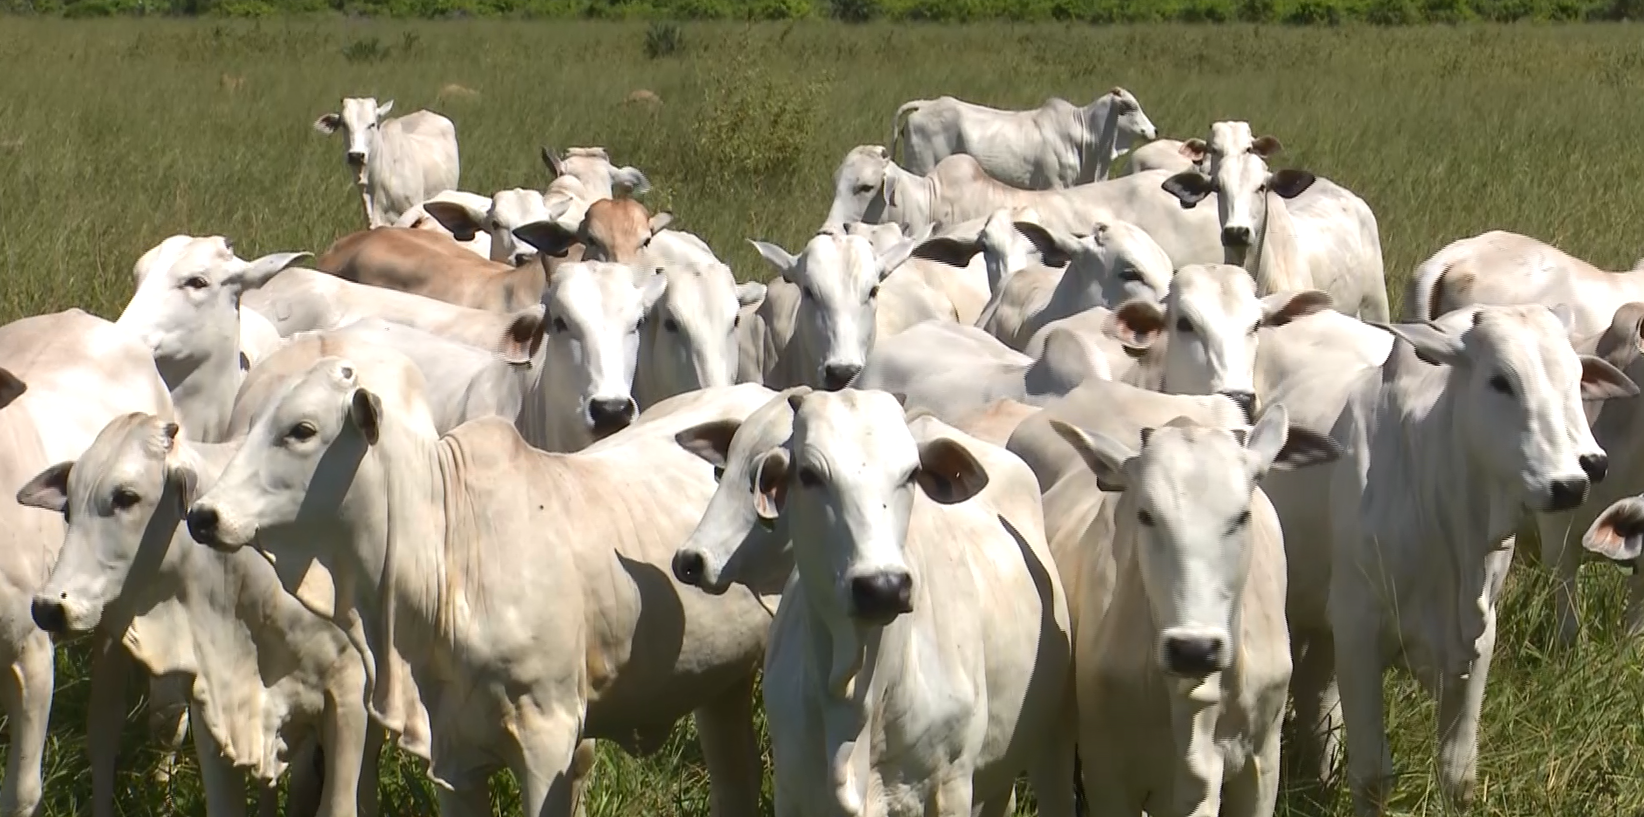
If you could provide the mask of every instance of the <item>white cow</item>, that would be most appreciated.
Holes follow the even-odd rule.
[[[375,98],[343,98],[340,113],[327,113],[313,123],[316,130],[329,136],[341,128],[347,141],[346,160],[360,193],[368,227],[391,226],[406,211],[441,192],[458,188],[460,166],[455,126],[448,118],[423,109],[395,119],[385,119],[395,102],[391,99],[379,105]]]
[[[767,286],[767,298],[761,309],[767,327],[791,327],[791,337],[783,338],[773,329],[771,343],[778,351],[764,359],[763,382],[773,387],[805,384],[835,390],[847,387],[862,369],[877,338],[890,336],[926,319],[956,320],[952,304],[917,278],[891,275],[924,236],[904,240],[883,253],[875,254],[867,240],[827,227],[811,239],[797,257],[766,241],[750,242],[799,297],[771,297],[779,288],[775,282]],[[778,306],[786,306],[787,315],[777,311]]]
[[[890,394],[851,389],[835,393],[797,390],[779,398],[793,414],[789,444],[753,453],[752,482],[721,478],[719,492],[766,520],[787,516],[796,568],[772,626],[763,683],[774,765],[778,814],[960,815],[1005,813],[1016,776],[1027,769],[1044,814],[1072,815],[1072,739],[1066,720],[1069,669],[1065,605],[1045,543],[1036,489],[1030,472],[1010,454],[926,417],[909,424]],[[675,559],[689,573],[693,553],[722,566],[747,531],[719,529],[724,538],[706,543],[699,526],[693,547]],[[700,446],[712,462],[722,462],[735,443],[722,422],[709,437],[726,445]],[[897,682],[914,676],[925,680],[911,687]]]
[[[242,351],[245,332],[240,304],[243,293],[257,288],[309,253],[276,253],[247,262],[236,255],[228,240],[222,236],[194,237],[180,235],[169,237],[139,260],[137,289],[114,325],[129,332],[151,349],[157,369],[171,391],[171,401],[191,440],[222,442],[236,390],[249,363]]]
[[[23,318],[0,327],[0,437],[4,443],[0,466],[10,484],[20,486],[51,464],[79,456],[111,419],[134,409],[170,419],[172,406],[149,349],[110,322],[77,309]],[[60,517],[2,502],[11,542],[7,558],[0,560],[0,658],[9,670],[0,675],[0,706],[5,707],[10,733],[4,782],[0,786],[0,815],[34,815],[41,796],[41,763],[52,694],[53,666],[51,639],[31,621],[31,600],[55,561],[63,539]],[[119,634],[102,632],[94,652],[88,725],[95,813],[112,815],[118,734],[125,716],[124,681],[130,658],[115,646]],[[159,715],[183,702],[177,685],[160,683],[151,687],[151,711]],[[174,744],[182,740],[182,711],[162,717],[164,736]]]
[[[416,364],[428,385],[427,398],[436,426],[442,433],[470,420],[488,416],[497,416],[512,422],[519,417],[526,391],[535,380],[536,373],[528,363],[507,361],[496,353],[455,341],[412,327],[376,318],[365,318],[324,334],[355,336],[399,351]],[[298,343],[307,334],[299,334],[288,341],[287,346]],[[316,360],[320,355],[317,348],[311,353]]]
[[[1328,606],[1347,747],[1348,779],[1360,813],[1380,813],[1393,780],[1382,702],[1382,672],[1395,662],[1409,666],[1438,702],[1440,788],[1452,807],[1470,804],[1475,783],[1479,718],[1496,634],[1495,604],[1512,557],[1511,538],[1526,507],[1538,511],[1567,511],[1587,499],[1592,479],[1602,476],[1607,459],[1588,428],[1580,401],[1637,395],[1635,383],[1602,359],[1577,355],[1567,338],[1568,312],[1539,306],[1483,307],[1453,312],[1436,323],[1387,326],[1399,339],[1386,363],[1363,374],[1331,435],[1349,453],[1331,468],[1331,516],[1334,524]]]
[[[1044,262],[1040,249],[1014,227],[1019,222],[1038,224],[1040,216],[1030,207],[1009,207],[996,210],[986,217],[944,227],[915,248],[912,258],[937,261],[948,267],[963,267],[968,273],[976,267],[979,253],[988,296],[984,303],[996,296],[1013,274],[1033,264]],[[893,227],[897,225],[868,225],[853,221],[848,228]],[[979,311],[977,317],[962,322],[974,324],[980,315]],[[876,253],[882,249],[876,244]]]
[[[1153,170],[1163,170],[1175,173],[1196,169],[1202,172],[1209,172],[1202,147],[1189,148],[1188,144],[1197,140],[1184,141],[1165,138],[1159,138],[1134,148],[1130,153],[1122,168],[1109,176],[1118,177]]]
[[[733,273],[698,236],[681,231],[661,230],[649,242],[639,266],[657,269],[664,282],[662,295],[653,302],[642,326],[632,393],[641,410],[672,396],[697,389],[730,385],[738,381],[740,343],[738,338],[744,311],[759,304],[765,296],[766,285],[755,282],[737,284]]]
[[[464,248],[483,258],[492,258],[492,235],[482,231],[473,232],[464,239],[459,239],[439,220],[428,211],[427,205],[435,203],[457,205],[465,210],[484,213],[490,209],[491,198],[478,194],[464,191],[449,190],[441,192],[404,212],[391,226],[402,228],[418,229],[450,235]]]
[[[670,583],[665,565],[700,516],[713,490],[712,469],[674,442],[678,430],[707,422],[741,418],[769,400],[770,391],[752,384],[685,394],[653,409],[656,418],[572,456],[533,451],[508,423],[488,417],[439,437],[421,398],[422,379],[411,362],[390,352],[363,365],[332,356],[319,361],[260,413],[244,445],[187,515],[190,532],[198,540],[229,551],[253,544],[284,563],[318,560],[345,590],[334,609],[339,625],[360,634],[371,660],[372,716],[429,766],[445,816],[489,814],[487,777],[504,765],[519,779],[525,815],[562,817],[574,811],[573,790],[591,757],[572,762],[582,738],[612,738],[633,753],[659,749],[677,719],[694,710],[712,780],[712,812],[716,817],[757,813],[760,771],[751,718],[753,676],[765,643],[769,615],[751,593],[714,599]],[[402,688],[428,705],[405,709]]]
[[[538,222],[560,220],[575,203],[569,198],[562,198],[550,206],[541,192],[533,189],[514,188],[496,192],[492,196],[442,200],[438,197],[421,205],[430,219],[460,243],[473,247],[483,235],[487,249],[486,257],[493,261],[519,267],[538,255],[538,249],[515,236],[515,229]],[[574,231],[580,223],[580,215],[577,220],[568,224],[567,228]],[[582,210],[585,215],[587,203],[583,203]]]
[[[498,353],[511,362],[527,362],[534,351],[529,344],[533,338],[540,338],[544,307],[539,304],[508,314],[459,306],[419,295],[346,281],[330,274],[294,266],[281,272],[261,288],[247,293],[241,302],[252,311],[265,317],[285,338],[299,332],[331,330],[367,318],[378,318],[414,327],[437,335]]]
[[[1209,171],[1188,170],[1171,177],[1164,186],[1190,208],[1214,191],[1217,197],[1222,242],[1226,250],[1225,261],[1245,267],[1256,277],[1261,293],[1314,286],[1331,293],[1338,310],[1367,320],[1386,321],[1389,313],[1378,228],[1369,207],[1354,194],[1303,169],[1269,170],[1265,160],[1283,150],[1276,137],[1253,137],[1248,122],[1214,122],[1209,142],[1190,140],[1186,149],[1201,151],[1208,159]]]
[[[1420,265],[1409,282],[1403,308],[1407,321],[1430,320],[1458,308],[1480,304],[1512,305],[1517,304],[1567,305],[1572,314],[1571,337],[1586,338],[1607,330],[1617,306],[1644,299],[1644,258],[1630,270],[1611,273],[1537,239],[1511,232],[1494,230],[1450,243]]]
[[[966,102],[950,96],[906,102],[895,113],[890,151],[894,154],[898,141],[905,140],[902,163],[912,173],[926,174],[941,160],[953,154],[971,154],[991,176],[1020,189],[1064,188],[1106,178],[1113,159],[1136,143],[1156,139],[1158,131],[1129,90],[1116,87],[1082,108],[1053,96],[1033,110],[1003,110]]]
[[[1038,360],[1013,350],[978,328],[940,320],[922,322],[877,346],[868,354],[867,363],[852,386],[901,394],[908,409],[925,409],[944,421],[955,425],[960,418],[1004,398],[1036,405],[1071,390],[1090,378],[1112,379],[1107,359],[1087,346],[1070,331],[1052,334]]]
[[[1284,544],[1277,514],[1258,485],[1268,472],[1333,461],[1341,454],[1328,438],[1288,428],[1283,406],[1274,406],[1249,431],[1201,426],[1183,417],[1141,432],[1141,450],[1100,432],[1087,433],[1056,419],[1049,422],[1082,456],[1102,490],[1120,494],[1083,534],[1080,548],[1102,555],[1085,563],[1095,570],[1085,577],[1075,655],[1082,768],[1095,814],[1223,814],[1232,817],[1271,817],[1279,790],[1280,732],[1292,667],[1285,616],[1286,580]]]
[[[32,603],[32,616],[43,630],[63,636],[104,628],[124,634],[124,646],[154,676],[182,676],[187,682],[195,743],[209,813],[228,815],[244,811],[246,773],[270,794],[288,766],[285,756],[306,742],[318,740],[324,751],[323,787],[315,813],[328,817],[352,817],[362,799],[375,811],[378,732],[369,739],[364,667],[342,632],[283,592],[270,562],[253,553],[216,554],[193,543],[180,525],[198,487],[212,483],[235,446],[188,443],[179,437],[178,425],[141,412],[114,418],[79,459],[50,466],[17,492],[19,504],[62,513],[67,527],[58,561]]]
[[[1098,221],[1126,220],[1145,230],[1168,254],[1174,266],[1223,261],[1216,215],[1207,208],[1183,208],[1179,200],[1162,188],[1169,172],[1154,171],[1062,189],[1029,191],[1016,189],[988,176],[974,158],[960,153],[943,160],[926,175],[912,174],[891,162],[883,146],[859,146],[848,153],[835,174],[835,196],[827,223],[832,224],[860,221],[898,223],[911,232],[937,223],[952,224],[988,217],[1001,208],[1033,208],[1039,225],[1071,234],[1087,233]]]

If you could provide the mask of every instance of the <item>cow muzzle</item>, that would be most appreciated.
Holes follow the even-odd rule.
[[[839,391],[849,386],[860,373],[862,369],[862,365],[851,363],[827,363],[822,368],[822,384],[824,389],[828,391]]]
[[[1230,225],[1223,228],[1221,232],[1221,242],[1223,247],[1233,249],[1249,247],[1252,233],[1250,227]]]
[[[866,623],[881,626],[887,625],[900,615],[913,612],[911,593],[913,584],[911,574],[901,570],[886,570],[852,577],[849,582],[849,588],[852,616]]]
[[[40,629],[54,636],[63,636],[90,631],[97,625],[101,616],[89,612],[101,612],[72,609],[65,593],[55,597],[46,594],[36,595],[31,604],[31,617]]]
[[[191,537],[197,542],[222,552],[235,552],[247,543],[242,541],[233,541],[238,538],[226,535],[219,510],[211,506],[195,504],[186,515],[186,523]]]
[[[597,398],[589,400],[587,411],[589,423],[596,437],[602,438],[618,431],[631,424],[637,413],[637,406],[631,397]]]
[[[1198,629],[1183,628],[1178,630],[1165,630],[1160,641],[1160,661],[1162,669],[1169,674],[1184,678],[1201,679],[1212,673],[1226,668],[1230,659],[1226,636]]]
[[[349,151],[345,157],[345,161],[348,167],[356,169],[363,167],[366,161],[366,154],[362,151]]]
[[[1556,512],[1571,510],[1579,506],[1586,500],[1590,487],[1590,481],[1586,476],[1556,479],[1548,483],[1543,511]]]
[[[1247,423],[1255,423],[1256,396],[1252,391],[1238,390],[1225,390],[1218,393],[1232,401],[1240,408]]]

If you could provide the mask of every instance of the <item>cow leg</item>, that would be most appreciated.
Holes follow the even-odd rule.
[[[557,817],[572,813],[577,806],[572,766],[581,738],[582,717],[578,711],[542,710],[531,700],[521,702],[510,726],[519,739],[517,760],[513,769],[521,790],[523,814],[527,817]]]
[[[1477,775],[1478,731],[1485,689],[1495,641],[1495,615],[1492,607],[1486,611],[1485,630],[1479,642],[1479,654],[1466,677],[1450,675],[1440,677],[1438,717],[1439,735],[1439,776],[1440,788],[1451,806],[1466,810],[1473,801]]]
[[[1081,727],[1080,751],[1082,758],[1081,775],[1090,817],[1135,817],[1143,812],[1143,804],[1132,797],[1135,793],[1131,781],[1127,779],[1124,759],[1128,753],[1121,747],[1110,746],[1102,742],[1119,736],[1092,731],[1092,725],[1088,723]]]
[[[358,814],[362,817],[377,817],[379,810],[379,768],[382,749],[387,740],[387,733],[380,725],[368,719],[365,746],[361,759],[358,789]]]
[[[972,817],[973,794],[972,787],[972,770],[967,767],[950,769],[944,779],[938,783],[934,793],[934,801],[926,806],[926,817]]]
[[[1301,776],[1306,786],[1318,790],[1312,794],[1321,794],[1332,778],[1333,764],[1338,748],[1337,728],[1340,724],[1339,698],[1336,682],[1336,665],[1333,635],[1327,632],[1298,633],[1292,639],[1293,674],[1290,686],[1294,710],[1290,748],[1293,767]]]
[[[98,628],[92,635],[89,675],[89,695],[86,728],[92,785],[92,814],[96,817],[113,817],[120,733],[126,719],[126,688],[135,662],[118,640]]]
[[[580,741],[574,754],[571,768],[573,795],[576,805],[573,817],[586,817],[586,802],[584,795],[590,786],[597,758],[597,745],[593,739],[585,739]]]
[[[439,804],[439,813],[441,817],[489,817],[492,813],[490,800],[488,775],[482,774],[465,775],[462,780],[451,780],[452,790],[447,791],[442,787],[437,789],[436,797]]]
[[[1564,646],[1575,644],[1580,634],[1580,624],[1577,591],[1578,574],[1584,552],[1578,543],[1568,542],[1572,516],[1570,512],[1548,514],[1542,513],[1535,514],[1535,526],[1540,543],[1539,552],[1542,564],[1554,570],[1553,597],[1557,629],[1557,645]]]
[[[1375,631],[1378,614],[1376,606],[1357,599],[1342,598],[1332,608],[1337,678],[1347,743],[1347,775],[1356,813],[1360,815],[1378,815],[1382,813],[1393,780],[1393,765],[1386,733],[1382,688],[1383,663]],[[1337,597],[1360,594],[1352,592],[1353,585],[1337,581],[1332,590],[1348,589],[1348,593],[1336,593]]]
[[[357,811],[365,753],[368,748],[369,715],[361,704],[361,689],[356,685],[350,694],[346,687],[341,696],[329,696],[321,724],[319,750],[323,756],[323,772],[322,797],[318,814],[322,817],[354,817]]]
[[[1038,802],[1038,814],[1042,817],[1072,817],[1076,814],[1075,795],[1075,754],[1076,728],[1063,714],[1075,711],[1072,702],[1072,684],[1068,684],[1068,703],[1057,712],[1053,712],[1048,721],[1051,731],[1042,747],[1027,769],[1027,774]],[[1012,813],[1015,808],[1009,807],[1005,813]]]
[[[748,677],[723,693],[718,699],[696,710],[695,721],[710,783],[710,814],[714,817],[753,817],[759,813],[761,780],[761,759],[753,724],[753,676],[750,672]]]
[[[162,756],[152,775],[152,779],[170,792],[170,783],[178,765],[180,752],[189,728],[188,703],[193,679],[185,675],[151,676],[141,667],[137,667],[139,676],[148,678],[149,694],[147,704],[149,733],[160,740],[163,747]],[[117,645],[112,651],[117,654],[127,655],[124,649]],[[120,699],[124,700],[124,683],[122,679]]]
[[[1644,559],[1638,559],[1632,566],[1633,573],[1626,579],[1627,591],[1627,599],[1624,617],[1627,635],[1634,638],[1644,636]]]
[[[190,730],[195,746],[202,784],[207,804],[207,812],[210,817],[245,817],[245,775],[239,770],[234,768],[224,754],[221,746],[206,727],[191,703],[191,716],[201,727]]]
[[[293,751],[289,760],[286,813],[288,817],[313,817],[320,813],[327,776],[318,764],[327,759],[322,756],[318,736],[310,734]],[[265,805],[260,800],[259,809]],[[274,814],[262,817],[278,817]]]
[[[42,794],[41,770],[52,698],[54,674],[52,641],[43,631],[30,630],[8,671],[0,674],[0,701],[9,719],[9,749],[4,782],[0,786],[0,817],[32,817],[37,810]]]
[[[1273,723],[1262,743],[1239,771],[1224,783],[1221,814],[1227,817],[1269,817],[1274,814],[1279,791],[1280,723]]]

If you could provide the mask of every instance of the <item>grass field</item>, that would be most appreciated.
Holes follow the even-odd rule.
[[[1607,268],[1626,268],[1644,252],[1644,163],[1643,50],[1632,26],[1275,29],[1197,26],[1099,29],[1067,26],[849,27],[821,23],[684,25],[682,52],[647,58],[645,25],[589,23],[39,21],[0,18],[0,250],[0,320],[77,305],[112,319],[130,295],[130,267],[139,254],[170,233],[227,234],[244,257],[282,250],[318,250],[363,222],[336,139],[319,137],[309,124],[346,94],[396,99],[396,114],[430,106],[457,122],[467,191],[545,184],[537,146],[606,145],[619,163],[642,167],[656,186],[648,203],[674,211],[674,226],[701,234],[744,278],[767,275],[744,238],[767,238],[796,250],[826,214],[834,165],[850,146],[887,140],[892,110],[905,99],[945,93],[1016,108],[1059,94],[1082,104],[1117,83],[1134,91],[1165,136],[1202,136],[1213,119],[1242,118],[1285,142],[1282,164],[1305,167],[1357,191],[1378,215],[1396,311],[1408,271],[1443,244],[1493,227],[1528,232]],[[1479,814],[1632,817],[1644,812],[1644,663],[1619,639],[1620,583],[1614,571],[1594,566],[1584,578],[1585,635],[1576,651],[1553,652],[1545,581],[1533,568],[1515,571],[1484,718]],[[641,761],[603,751],[589,815],[706,815],[705,774],[686,728],[658,755]],[[1411,682],[1389,681],[1400,813],[1440,814],[1431,758],[1433,710]],[[80,735],[85,692],[77,658],[61,660],[44,813],[69,816],[90,796]],[[145,776],[154,756],[137,748],[142,730],[129,729],[122,812],[204,814],[191,762],[173,781],[172,801]],[[431,814],[432,787],[391,759],[382,776],[383,815]],[[632,90],[649,89],[665,100],[657,109],[621,104]],[[518,809],[510,784],[498,779],[500,813]],[[478,93],[439,98],[449,83]],[[1330,813],[1349,814],[1345,793]]]

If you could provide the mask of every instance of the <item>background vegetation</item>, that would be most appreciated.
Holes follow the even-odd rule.
[[[676,213],[675,227],[703,235],[744,278],[767,275],[744,238],[769,238],[796,250],[825,217],[835,163],[853,145],[887,141],[892,111],[903,100],[949,93],[1001,107],[1028,107],[1053,94],[1083,103],[1118,83],[1134,91],[1167,137],[1202,135],[1214,119],[1242,118],[1285,142],[1284,164],[1307,167],[1358,192],[1377,212],[1395,306],[1410,269],[1449,241],[1497,227],[1535,235],[1608,269],[1629,268],[1641,250],[1644,64],[1639,34],[1627,25],[1344,27],[979,25],[958,27],[846,26],[822,22],[662,24],[320,20],[79,22],[0,18],[0,220],[0,320],[77,305],[112,319],[130,295],[131,264],[170,233],[227,234],[244,255],[324,247],[364,221],[343,164],[341,140],[318,136],[309,124],[346,94],[396,99],[396,114],[427,106],[454,119],[462,143],[462,188],[480,192],[546,183],[537,146],[606,145],[618,162],[644,168],[656,186],[646,201]],[[1644,811],[1644,662],[1619,638],[1621,583],[1613,570],[1595,565],[1584,579],[1587,631],[1578,650],[1553,653],[1544,579],[1534,568],[1515,571],[1483,724],[1479,814],[1634,817]],[[687,725],[659,755],[639,760],[603,750],[590,816],[707,814],[705,776]],[[86,804],[83,664],[71,647],[61,662],[44,813],[66,817]],[[1409,681],[1388,681],[1401,813],[1436,814],[1432,708]],[[129,728],[120,808],[124,814],[203,814],[191,759],[166,788],[148,780],[155,756]],[[382,776],[383,815],[432,814],[432,787],[395,758]],[[497,780],[499,813],[518,809],[509,780]],[[661,104],[626,101],[640,88],[656,93]],[[1275,0],[1265,8],[1296,9],[1296,0]],[[1344,795],[1328,813],[1349,814]]]

